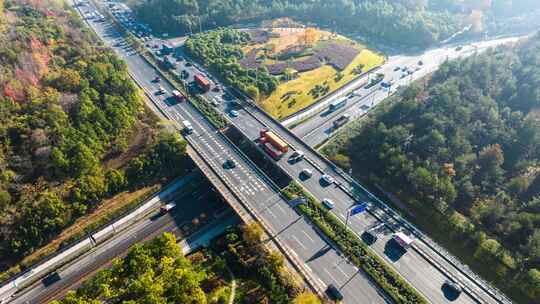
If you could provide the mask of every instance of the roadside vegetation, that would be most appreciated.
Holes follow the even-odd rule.
[[[230,85],[239,89],[255,100],[270,114],[276,118],[282,119],[307,107],[320,98],[334,91],[360,75],[384,63],[383,57],[344,37],[310,27],[306,28],[288,19],[275,20],[271,29],[257,29],[242,31],[230,29],[220,29],[191,36],[186,43],[186,49],[189,54]]]
[[[32,258],[19,262],[52,240],[81,218],[92,219],[84,225],[88,227],[113,215],[99,211],[102,204],[114,202],[116,195],[127,196],[131,193],[139,193],[143,199],[146,192],[138,189],[156,189],[160,184],[191,169],[192,165],[185,152],[185,142],[179,136],[160,129],[155,118],[143,105],[140,93],[129,77],[125,64],[108,49],[104,48],[73,11],[67,9],[61,1],[41,1],[7,0],[1,2],[0,35],[0,255],[0,279],[4,279],[36,261]],[[110,210],[121,210],[142,198],[132,197],[121,202],[116,201]],[[53,253],[57,246],[41,252]],[[44,254],[36,254],[36,259]]]
[[[166,233],[144,244],[138,244],[132,247],[124,259],[116,259],[111,268],[99,271],[94,277],[88,280],[77,291],[70,291],[63,300],[52,302],[56,304],[107,302],[114,303],[177,303],[223,304],[230,303],[249,304],[270,303],[321,304],[320,300],[310,292],[302,290],[287,272],[282,256],[268,251],[261,242],[262,229],[256,224],[246,226],[229,228],[227,233],[213,240],[210,247],[185,257],[177,244],[174,235]]]
[[[322,150],[332,160],[346,170],[352,169],[354,176],[374,189],[384,189],[397,205],[424,229],[475,269],[521,303],[537,303],[540,295],[540,149],[540,35],[536,36],[513,47],[498,48],[463,60],[444,63],[427,81],[404,88],[367,119],[351,124]]]
[[[296,207],[315,224],[326,236],[330,238],[349,259],[357,266],[367,273],[371,278],[375,282],[397,303],[415,303],[419,304],[428,302],[419,292],[410,285],[395,271],[388,266],[385,261],[374,254],[361,239],[350,230],[334,215],[300,185],[293,181],[290,185],[281,191],[289,200],[302,199],[305,201]]]
[[[235,24],[251,24],[274,18],[287,17],[293,18],[302,22],[342,32],[354,32],[373,39],[384,40],[389,43],[413,46],[426,46],[446,38],[461,27],[462,14],[450,13],[444,8],[440,10],[432,9],[431,2],[446,2],[439,1],[424,1],[413,1],[401,0],[397,1],[379,0],[358,1],[346,0],[334,1],[314,0],[289,0],[276,2],[268,0],[256,1],[215,1],[209,2],[201,0],[192,1],[182,0],[175,1],[159,0],[132,0],[128,1],[137,14],[144,22],[149,24],[158,32],[173,34],[184,34],[198,31],[199,27],[207,29]]]

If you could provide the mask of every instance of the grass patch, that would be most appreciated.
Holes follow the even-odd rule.
[[[369,248],[351,231],[346,229],[345,225],[334,215],[321,205],[321,203],[305,190],[297,182],[293,182],[281,192],[290,200],[300,197],[304,197],[306,201],[298,206],[299,210],[308,217],[324,234],[328,236],[355,265],[363,269],[396,303],[408,303],[427,304],[428,302],[420,293],[409,284],[396,272],[392,269],[380,258],[371,252]]]
[[[340,73],[335,69],[329,65],[325,65],[317,69],[299,74],[299,77],[279,85],[275,91],[267,98],[260,102],[262,108],[275,118],[282,119],[287,117],[311,105],[324,95],[314,96],[310,93],[311,89],[317,86],[327,87],[326,95],[338,89],[358,76],[356,68],[362,66],[361,71],[363,73],[384,63],[384,57],[367,49],[363,49],[346,69]],[[337,77],[339,73],[343,77]]]

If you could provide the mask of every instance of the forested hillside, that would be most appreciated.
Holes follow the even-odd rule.
[[[425,46],[447,37],[457,31],[461,26],[461,21],[458,14],[449,14],[444,11],[430,11],[412,1],[367,0],[363,1],[349,0],[328,1],[324,0],[284,0],[280,1],[268,0],[247,1],[243,0],[221,1],[195,0],[131,0],[132,6],[143,21],[149,24],[157,31],[178,34],[183,34],[198,31],[199,26],[207,29],[239,23],[249,23],[281,17],[291,17],[303,22],[329,28],[341,32],[351,32],[379,39],[384,39],[388,43]]]
[[[102,200],[117,193],[163,177],[176,175],[188,166],[185,155],[185,144],[178,136],[168,135],[156,136],[155,123],[148,120],[138,90],[131,81],[124,63],[108,49],[101,47],[96,37],[92,35],[75,13],[63,5],[62,1],[6,0],[0,21],[0,74],[0,261],[2,271],[47,242],[75,220],[97,208]]]
[[[361,121],[344,132],[325,149],[326,154],[346,169],[352,168],[354,175],[373,187],[377,185],[399,196],[406,205],[400,206],[435,235],[440,232],[440,240],[451,247],[459,247],[467,261],[483,265],[483,272],[507,290],[520,290],[529,297],[523,303],[538,301],[540,292],[540,185],[540,35],[512,48],[501,48],[463,60],[445,63],[427,83],[413,85],[403,90],[367,121]]]

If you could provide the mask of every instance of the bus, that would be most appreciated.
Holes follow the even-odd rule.
[[[329,111],[333,112],[334,111],[346,105],[347,101],[347,99],[345,98],[338,100],[331,103],[329,107]]]

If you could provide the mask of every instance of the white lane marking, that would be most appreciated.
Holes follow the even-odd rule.
[[[339,284],[338,280],[336,280],[334,276],[329,272],[327,268],[323,268],[324,270],[330,277],[334,282]]]
[[[272,216],[272,217],[277,218],[273,212],[272,213],[271,209],[267,208],[268,213]]]
[[[310,236],[308,234],[305,230],[302,230],[302,233],[312,242],[314,242],[314,239]]]
[[[346,278],[348,277],[347,273],[340,267],[338,266],[340,265],[336,265],[335,268],[339,270]]]
[[[292,237],[302,248],[306,249],[305,245],[301,242],[300,241],[295,235],[292,235]]]

